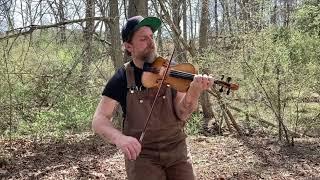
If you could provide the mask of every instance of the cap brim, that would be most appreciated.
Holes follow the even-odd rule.
[[[137,26],[137,28],[139,28],[143,26],[149,26],[152,30],[154,32],[158,30],[161,25],[161,20],[159,18],[155,17],[147,17],[143,19]]]

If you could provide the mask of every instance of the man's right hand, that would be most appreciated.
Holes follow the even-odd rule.
[[[114,142],[117,147],[122,151],[127,159],[132,160],[136,160],[141,151],[141,145],[139,141],[135,138],[130,136],[128,136],[121,134],[116,138],[115,142]]]

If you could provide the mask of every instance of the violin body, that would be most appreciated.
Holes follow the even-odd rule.
[[[171,64],[168,69],[169,61],[161,57],[157,57],[150,67],[145,67],[142,76],[142,82],[143,86],[147,88],[160,87],[162,80],[164,85],[170,86],[180,92],[186,92],[194,78],[197,73],[197,71],[193,65],[189,63],[183,63],[175,65]],[[230,90],[238,90],[240,85],[229,83],[232,79],[229,77],[226,82],[221,80],[214,80],[214,84],[217,84],[221,86],[220,92],[223,92],[222,88],[228,88],[227,94],[229,94]],[[164,78],[162,74],[166,74]],[[167,74],[165,72],[167,69]],[[163,71],[164,73],[159,73]]]
[[[190,74],[196,74],[197,72],[195,68],[192,64],[188,63],[182,63],[180,64],[174,65],[170,65],[170,66],[167,73],[163,83],[169,86],[170,86],[180,92],[185,92],[188,90],[189,86],[193,79],[194,78],[189,78],[179,77],[184,75],[180,75],[174,75],[178,73],[171,73],[174,72],[183,72],[183,74],[187,73]],[[157,87],[159,88],[163,77],[159,73],[161,69],[165,70],[166,69],[168,65],[168,61],[162,57],[158,57],[152,64],[152,67],[148,70],[143,72],[142,79],[142,83],[144,87],[148,88]]]

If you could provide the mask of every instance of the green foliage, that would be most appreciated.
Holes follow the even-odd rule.
[[[46,136],[55,135],[61,136],[67,133],[74,133],[79,132],[86,131],[90,130],[90,124],[92,117],[97,102],[95,99],[94,101],[90,99],[92,97],[77,97],[70,95],[62,95],[61,99],[65,99],[58,103],[55,108],[53,108],[50,110],[45,110],[38,113],[36,115],[32,122],[21,121],[17,129],[16,133],[22,135],[31,135]]]
[[[198,135],[200,134],[202,129],[202,125],[203,115],[199,113],[193,113],[190,118],[189,118],[187,123],[186,126],[186,133],[189,135]]]
[[[296,23],[297,28],[304,32],[307,32],[311,34],[320,35],[320,5],[318,0],[309,0],[304,3],[304,4],[296,13],[295,15]]]
[[[0,94],[1,108],[0,125],[1,135],[30,135],[35,136],[58,135],[63,135],[69,132],[75,132],[92,130],[90,124],[102,88],[105,84],[106,80],[101,75],[107,74],[112,68],[110,62],[101,63],[103,47],[98,44],[94,44],[94,53],[93,55],[95,60],[90,67],[90,72],[88,81],[83,89],[87,89],[84,94],[80,89],[84,83],[81,77],[82,50],[83,44],[80,35],[75,34],[69,36],[72,39],[63,44],[57,42],[54,31],[43,31],[40,33],[36,33],[32,34],[32,40],[26,38],[20,37],[16,39],[11,39],[6,42],[0,42],[1,50],[6,56],[0,57],[0,81],[1,79]],[[101,69],[97,70],[98,64]],[[7,61],[7,66],[3,63]],[[12,45],[12,49],[8,48]],[[11,89],[9,87],[10,83]]]

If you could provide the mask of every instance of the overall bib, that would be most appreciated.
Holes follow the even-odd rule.
[[[174,106],[174,90],[167,86],[163,86],[161,89],[150,118],[146,133],[142,142],[142,150],[136,160],[131,161],[126,159],[125,162],[127,175],[129,180],[194,180],[195,178],[190,160],[188,156],[186,141],[186,135],[183,130],[185,123],[176,116]],[[126,102],[127,102],[126,116],[123,123],[123,134],[139,139],[142,132],[158,89],[156,88],[151,88],[142,90],[138,88],[135,83],[134,69],[129,63],[125,64],[128,89]]]

